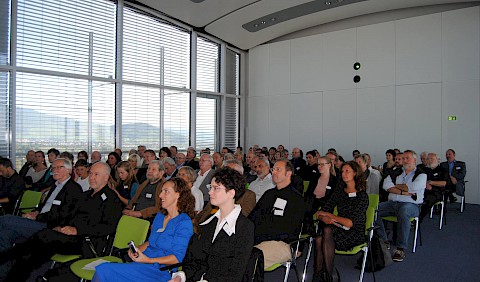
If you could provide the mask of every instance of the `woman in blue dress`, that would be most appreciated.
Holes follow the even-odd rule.
[[[113,281],[117,282],[124,281],[168,281],[171,275],[166,271],[160,271],[161,267],[181,262],[185,255],[189,241],[193,233],[193,227],[191,219],[193,217],[195,200],[184,180],[179,178],[172,178],[163,185],[160,195],[162,206],[161,212],[156,215],[152,228],[149,240],[143,244],[137,246],[138,252],[134,254],[130,251],[127,253],[133,262],[125,264],[119,263],[105,263],[96,267],[96,273],[92,281]]]

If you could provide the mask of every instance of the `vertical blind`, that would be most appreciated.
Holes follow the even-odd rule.
[[[10,146],[9,125],[10,121],[9,106],[9,72],[4,71],[0,71],[0,156],[7,157],[10,150]],[[6,65],[10,64],[9,50],[10,44],[9,29],[10,31],[10,1],[0,1],[0,65]]]
[[[218,92],[219,90],[219,64],[220,66],[219,53],[220,48],[219,44],[213,42],[203,37],[198,37],[197,44],[197,89],[205,91]]]
[[[209,148],[212,150],[216,150],[218,132],[217,127],[218,123],[217,120],[217,112],[219,104],[219,98],[214,96],[210,96],[198,94],[196,101],[196,142],[197,148],[202,149]]]

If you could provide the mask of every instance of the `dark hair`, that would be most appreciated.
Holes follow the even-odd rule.
[[[56,148],[52,148],[47,151],[47,155],[51,153],[53,153],[57,156],[61,155],[60,154],[59,150],[55,149]]]
[[[88,154],[87,152],[82,150],[83,151],[79,151],[77,155],[77,159],[80,159],[80,156],[83,155],[87,161],[88,159]]]
[[[245,191],[246,181],[244,177],[237,171],[233,169],[228,168],[224,168],[214,174],[212,179],[215,178],[215,182],[224,185],[227,191],[234,189],[235,193],[235,201],[243,195]]]
[[[345,161],[343,157],[339,155],[338,158],[338,160],[342,162],[343,164]]]
[[[360,151],[357,149],[356,149],[352,151],[352,154],[356,154],[356,153],[360,154]]]
[[[112,155],[114,156],[116,160],[115,165],[117,165],[120,161],[121,163],[121,159],[119,155],[115,152],[110,152],[108,155],[107,160],[108,162],[108,158]]]
[[[292,172],[293,175],[295,171],[294,172],[294,168],[293,164],[287,159],[285,158],[281,158],[275,161],[278,162],[284,162],[285,164],[285,170],[288,171]]]
[[[79,166],[87,167],[88,169],[89,165],[87,161],[83,159],[79,159],[75,164],[75,167],[81,167]]]
[[[175,148],[176,151],[178,151],[178,147],[174,145],[173,145],[169,147],[174,148]]]
[[[43,151],[39,150],[40,151],[36,151],[35,154],[39,153],[42,154],[43,159],[42,163],[46,166],[47,166],[46,163],[45,159],[45,155]],[[32,166],[35,168],[37,165],[35,161]],[[49,151],[50,153],[50,150]],[[58,154],[57,155],[58,157]]]
[[[156,155],[155,151],[151,149],[148,149],[144,151],[144,154],[147,153],[151,154],[156,157]]]
[[[446,150],[448,151],[446,152],[451,151],[455,156],[456,154],[455,150],[450,148],[451,149]]]
[[[10,159],[6,158],[0,158],[0,165],[6,168],[12,168],[13,170],[13,165]]]
[[[334,148],[329,148],[327,152],[335,152],[336,154],[336,149]]]
[[[314,150],[310,150],[312,151],[308,151],[307,150],[306,155],[312,155],[314,158],[316,155],[316,154]]]
[[[274,147],[270,147],[269,150],[270,151],[271,150],[275,150],[273,151],[277,152],[277,149]]]
[[[172,156],[171,153],[170,149],[167,147],[162,147],[159,152],[159,156],[163,150],[166,154],[167,152],[167,156],[170,157]]]
[[[389,149],[384,153],[387,154],[391,154],[395,159],[395,157],[397,153],[396,154],[395,150],[391,149]]]
[[[60,154],[60,158],[66,158],[70,160],[72,163],[74,159],[74,158],[73,154],[69,153],[71,152],[65,151]]]
[[[341,170],[343,170],[343,167],[348,165],[349,166],[350,166],[355,173],[354,180],[355,184],[355,188],[358,192],[367,190],[366,189],[366,181],[362,171],[359,165],[354,161],[348,161],[341,166]],[[346,183],[344,182],[342,177],[340,177],[339,181],[339,185],[342,189],[346,187]]]
[[[188,186],[186,181],[178,177],[174,177],[162,184],[164,185],[169,182],[174,183],[174,191],[180,194],[177,203],[178,213],[185,213],[191,218],[193,218],[195,213],[194,211],[195,207],[195,199],[191,192],[191,190]],[[160,210],[164,216],[168,214],[167,210],[162,207]]]

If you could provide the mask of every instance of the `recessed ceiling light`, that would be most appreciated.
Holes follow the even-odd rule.
[[[260,25],[258,24],[254,24],[254,27],[258,27]]]
[[[330,1],[326,1],[325,4],[326,5],[328,6],[332,4],[331,3]]]
[[[276,21],[276,18],[275,17],[273,18],[271,18],[270,21],[273,21],[271,22]]]
[[[266,21],[262,21],[261,24],[264,25],[266,24]]]

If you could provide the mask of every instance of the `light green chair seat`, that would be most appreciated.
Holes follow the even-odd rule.
[[[100,259],[105,260],[111,262],[122,263],[122,259],[119,258],[114,256],[108,256],[99,258],[84,259],[80,260],[72,264],[70,268],[74,274],[83,279],[90,280],[92,280],[93,276],[94,276],[95,272],[94,270],[87,270],[82,268],[86,266],[86,265]]]

